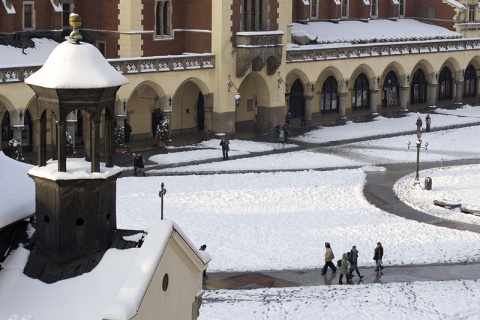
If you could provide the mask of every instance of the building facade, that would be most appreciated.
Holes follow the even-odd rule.
[[[23,60],[2,61],[0,65],[0,118],[2,122],[2,149],[12,137],[20,138],[25,149],[35,149],[38,144],[36,140],[37,122],[34,93],[22,81],[42,65],[25,61],[38,50],[30,46],[34,37],[47,37],[60,42],[70,31],[65,20],[72,11],[83,16],[82,34],[84,41],[94,44],[116,70],[126,76],[130,83],[119,90],[115,110],[118,127],[127,121],[132,127],[131,140],[152,138],[161,119],[169,119],[173,135],[198,132],[208,137],[218,132],[233,136],[240,130],[268,132],[275,126],[283,124],[285,114],[289,109],[293,117],[292,125],[299,125],[302,119],[308,124],[312,119],[328,124],[379,114],[394,115],[428,108],[478,103],[478,71],[480,67],[478,28],[480,22],[478,1],[391,0],[386,1],[370,0],[213,0],[201,3],[192,1],[124,0],[95,1],[91,0],[37,1],[7,0],[0,4],[0,47],[14,48]],[[341,28],[345,21],[361,21],[366,24],[380,20],[399,21],[403,19],[414,19],[459,33],[457,38],[432,37],[425,39],[379,39],[375,42],[292,45],[292,28],[293,24],[332,23]],[[83,141],[83,125],[90,120],[79,112],[70,114],[70,130],[79,144]],[[55,140],[55,115],[51,114],[47,140]]]

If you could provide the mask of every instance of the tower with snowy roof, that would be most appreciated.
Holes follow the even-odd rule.
[[[68,40],[59,45],[50,55],[43,67],[25,81],[36,93],[38,103],[39,127],[39,153],[38,166],[29,171],[29,175],[34,179],[36,194],[36,230],[31,254],[24,273],[48,283],[87,272],[97,265],[102,255],[111,244],[116,232],[116,180],[121,173],[121,169],[113,166],[112,156],[113,144],[113,128],[114,106],[116,94],[121,85],[128,83],[127,79],[112,67],[94,46],[81,42],[82,38],[78,31],[82,20],[77,14],[71,14],[69,20],[73,30]],[[86,144],[86,159],[66,159],[66,136],[67,116],[73,112],[80,112],[90,117],[89,130],[90,139]],[[46,143],[47,137],[46,123],[48,110],[53,113],[56,123],[57,161],[47,161]],[[100,163],[101,127],[103,130],[105,163]]]

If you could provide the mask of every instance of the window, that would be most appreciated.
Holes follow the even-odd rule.
[[[476,6],[478,5],[469,5],[468,14],[469,12],[469,22],[474,22],[475,20]]]
[[[155,37],[158,38],[167,38],[165,37],[171,38],[171,1],[157,1],[155,4]]]
[[[63,3],[62,6],[62,27],[69,27],[69,19],[70,13],[74,12],[73,11],[72,8],[72,4],[68,3]]]
[[[268,30],[268,0],[244,0],[242,10],[243,11],[242,24],[243,31],[264,31]]]
[[[384,108],[389,107],[398,107],[399,105],[399,87],[398,80],[396,74],[392,71],[390,71],[387,75],[383,84],[383,106]]]
[[[33,29],[35,28],[34,11],[34,2],[24,2],[23,5],[23,28],[26,29]]]
[[[469,65],[465,71],[464,78],[464,96],[465,98],[472,97],[476,97],[477,93],[477,91],[476,86],[477,88],[476,79],[476,73],[475,68],[471,65]]]
[[[329,76],[323,84],[321,94],[321,113],[327,113],[338,112],[338,96],[337,81],[333,76]]]
[[[400,17],[404,17],[405,15],[405,0],[399,0],[399,15]]]
[[[378,13],[377,12],[377,0],[371,0],[371,16],[373,17],[377,17]]]
[[[369,109],[369,83],[367,77],[362,73],[356,78],[353,89],[352,94],[352,105],[354,110]]]
[[[317,6],[317,0],[311,0],[311,17],[315,19],[318,17]]]
[[[342,0],[341,9],[341,16],[344,17],[348,17],[348,0]]]
[[[413,106],[413,104],[425,103],[426,101],[426,90],[427,82],[424,73],[421,69],[417,69],[414,74],[413,77],[410,90],[411,90],[411,97],[410,102]]]
[[[436,15],[436,10],[435,6],[429,5],[428,8],[428,18],[434,19]]]
[[[439,76],[438,83],[438,100],[440,101],[451,100],[452,98],[452,86],[453,82],[452,80],[451,73],[448,67],[444,67],[441,71]]]
[[[106,57],[106,43],[103,41],[97,41],[96,44],[97,49],[98,49],[103,56]]]

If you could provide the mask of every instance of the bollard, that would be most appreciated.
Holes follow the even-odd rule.
[[[432,179],[430,177],[426,177],[425,180],[425,185],[424,189],[427,190],[432,190]]]

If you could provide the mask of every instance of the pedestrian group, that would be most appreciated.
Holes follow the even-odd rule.
[[[335,258],[333,251],[329,242],[325,242],[325,263],[321,271],[321,275],[325,276],[327,273],[329,267],[332,271],[332,275],[335,275],[338,267],[340,269],[339,284],[343,284],[343,280],[344,276],[347,284],[351,284],[354,276],[353,272],[355,271],[361,282],[364,277],[360,272],[358,268],[358,256],[359,252],[354,244],[350,251],[342,254],[341,259],[338,260],[336,266],[333,262]],[[374,250],[374,254],[373,258],[375,261],[376,267],[374,271],[378,272],[383,270],[382,260],[383,258],[383,248],[381,242],[377,242],[377,244]],[[376,278],[379,278],[378,273]]]
[[[430,132],[431,123],[431,119],[430,114],[427,114],[426,118],[425,119],[425,123],[426,127],[425,128],[425,132]],[[423,122],[420,116],[419,115],[416,121],[416,124],[417,132],[420,131],[422,131]]]

